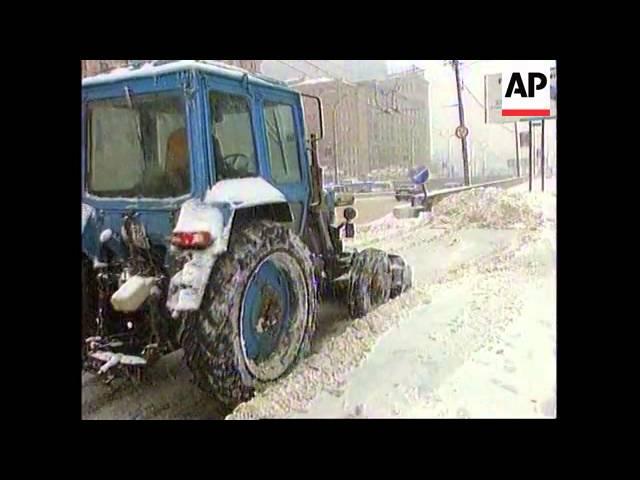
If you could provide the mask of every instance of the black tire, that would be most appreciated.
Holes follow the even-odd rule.
[[[348,294],[348,302],[349,312],[352,319],[364,316],[380,305],[387,302],[390,298],[392,282],[391,265],[388,255],[383,251],[370,248],[357,253],[353,259],[350,274]]]
[[[411,266],[399,255],[389,254],[389,258],[391,265],[392,286],[390,298],[394,298],[398,296],[411,288],[413,284],[413,274]]]
[[[285,376],[310,349],[311,339],[315,330],[317,311],[317,298],[310,253],[300,238],[282,225],[268,221],[257,221],[246,225],[233,234],[230,248],[218,258],[212,272],[200,311],[185,317],[180,340],[185,353],[186,362],[198,387],[214,396],[227,407],[232,408],[241,402],[249,400],[258,386]],[[298,278],[302,281],[288,283],[288,288],[292,288],[298,307],[290,320],[292,328],[277,334],[277,346],[284,345],[289,362],[284,371],[273,378],[261,378],[252,367],[257,368],[246,352],[241,335],[242,318],[244,298],[253,277],[267,259],[275,256],[289,260],[291,278]],[[291,336],[300,340],[290,341]]]
[[[82,287],[82,304],[81,345],[81,353],[82,363],[84,367],[85,347],[85,339],[96,334],[97,330],[96,320],[97,314],[97,284],[95,274],[92,263],[86,255],[82,254],[82,271],[81,275]]]

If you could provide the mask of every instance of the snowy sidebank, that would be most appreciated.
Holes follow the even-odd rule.
[[[418,283],[417,288],[351,324],[344,333],[326,342],[319,353],[308,358],[286,378],[257,394],[254,399],[238,407],[227,419],[284,418],[309,418],[504,417],[508,418],[555,417],[555,196],[483,190],[442,204],[432,218],[398,221],[389,217],[360,228],[359,234],[370,235],[364,241],[380,248],[402,251],[410,245],[449,243],[456,238],[455,232],[468,227],[514,229],[518,240],[480,258],[461,264],[452,260],[451,269],[436,283]],[[445,225],[439,233],[430,225]]]

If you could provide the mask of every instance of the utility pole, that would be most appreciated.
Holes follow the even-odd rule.
[[[460,126],[465,127],[464,116],[464,112],[462,100],[462,84],[459,69],[459,60],[454,60],[452,61],[455,74],[456,80]],[[468,162],[467,143],[466,136],[462,136],[461,140],[463,161],[464,182],[466,186],[470,185],[469,166]]]
[[[541,125],[541,159],[541,189],[544,193],[545,171],[545,121],[543,117]]]
[[[533,122],[529,119],[529,192],[531,192],[533,187],[533,167],[534,163],[533,158]]]
[[[521,176],[520,171],[520,154],[519,139],[518,126],[518,122],[514,122],[515,136],[516,158],[516,175],[518,178]]]

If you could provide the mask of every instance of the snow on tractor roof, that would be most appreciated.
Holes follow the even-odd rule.
[[[128,79],[144,77],[151,77],[163,74],[182,71],[193,70],[216,74],[237,79],[242,79],[246,74],[252,82],[287,87],[284,82],[234,66],[227,64],[210,60],[191,60],[159,61],[157,60],[139,65],[131,65],[114,69],[107,72],[103,73],[83,79],[82,86],[88,86],[109,83]]]

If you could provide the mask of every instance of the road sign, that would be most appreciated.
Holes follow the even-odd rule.
[[[455,131],[455,136],[460,139],[461,139],[467,136],[469,132],[468,128],[464,126],[460,125],[462,126],[458,126]]]
[[[503,107],[502,102],[502,74],[499,74],[485,75],[485,123],[490,124],[497,124],[512,123],[518,121],[528,121],[534,119],[532,116],[502,116]],[[553,119],[557,117],[557,86],[556,69],[551,67],[550,72],[549,86],[550,90],[550,115],[543,117],[549,119]]]

